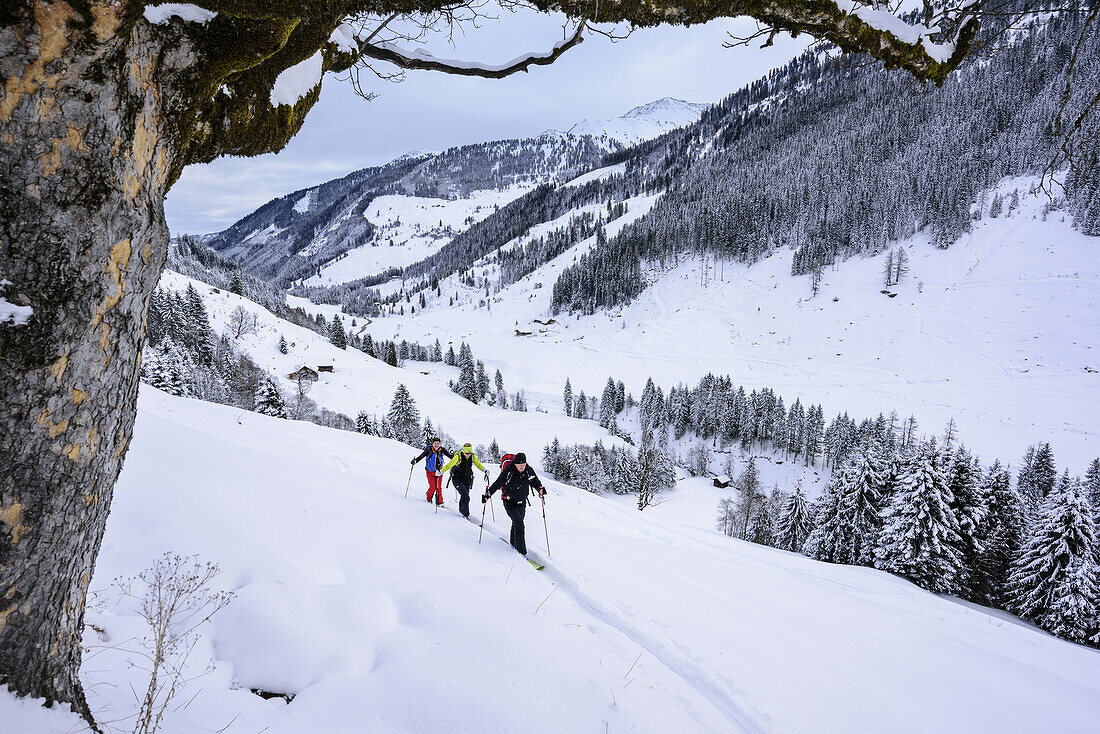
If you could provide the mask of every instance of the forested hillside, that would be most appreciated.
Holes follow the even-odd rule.
[[[647,286],[641,270],[644,262],[668,263],[691,253],[752,263],[777,248],[793,248],[792,275],[807,273],[853,254],[883,251],[889,242],[925,229],[938,246],[949,247],[991,203],[979,200],[983,191],[1005,176],[1041,172],[1054,158],[1059,139],[1053,127],[1066,83],[1065,70],[1083,28],[1084,16],[1068,12],[1000,36],[940,88],[918,89],[909,78],[813,50],[707,111],[698,124],[641,148],[624,159],[627,174],[656,180],[667,192],[650,213],[562,274],[554,288],[554,309],[588,312],[630,300]],[[1054,184],[1052,205],[1065,204],[1088,234],[1099,234],[1100,199],[1094,149],[1085,149],[1067,183],[1068,197]],[[1077,63],[1078,86],[1067,107],[1070,120],[1087,100],[1082,99],[1100,76],[1100,30],[1093,26],[1081,43]]]

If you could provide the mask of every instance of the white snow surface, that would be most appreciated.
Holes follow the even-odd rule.
[[[308,94],[320,83],[323,71],[323,54],[319,49],[314,55],[296,64],[285,69],[277,76],[270,92],[270,101],[272,106],[287,105],[293,105]]]
[[[334,30],[330,36],[329,41],[337,46],[339,50],[344,52],[353,53],[358,51],[357,35],[355,30],[349,23],[343,23]]]
[[[33,307],[29,306],[23,306],[11,303],[4,298],[0,296],[0,325],[15,326],[25,325],[29,320],[33,314]]]
[[[666,97],[632,109],[618,118],[583,120],[569,129],[566,133],[579,136],[584,135],[616,141],[626,148],[657,137],[674,129],[696,122],[709,104],[691,103],[677,99]]]
[[[1021,192],[1021,206],[1009,215],[975,222],[971,232],[946,250],[935,249],[921,233],[901,244],[910,256],[910,272],[889,296],[881,293],[883,256],[851,259],[825,271],[820,295],[811,300],[807,278],[789,276],[791,251],[780,251],[752,266],[708,260],[705,285],[700,260],[693,259],[652,275],[653,285],[628,307],[581,318],[560,313],[551,327],[533,321],[550,319],[551,290],[559,272],[592,244],[586,242],[494,296],[491,311],[476,306],[483,294],[446,279],[441,301],[429,299],[429,308],[415,314],[377,319],[368,327],[373,336],[419,338],[441,334],[470,342],[475,354],[517,378],[529,393],[558,396],[568,376],[575,392],[600,395],[608,377],[620,378],[637,397],[649,376],[665,389],[681,381],[693,384],[707,371],[727,375],[747,389],[772,387],[789,403],[822,404],[827,420],[844,410],[857,419],[896,409],[901,419],[915,414],[920,431],[938,435],[949,419],[955,418],[961,439],[986,461],[999,458],[1016,466],[1029,444],[1050,440],[1060,464],[1079,474],[1100,451],[1100,430],[1094,409],[1100,404],[1100,351],[1092,336],[1100,331],[1096,305],[1100,294],[1100,266],[1094,256],[1095,242],[1074,229],[1061,211],[1041,222],[1042,197],[1029,195],[1034,180],[1012,179],[1001,183],[1000,193]],[[533,332],[518,349],[516,329]],[[461,303],[447,308],[448,298],[457,293]]]
[[[311,189],[297,201],[294,204],[293,209],[300,214],[304,214],[308,212],[311,205],[313,192]]]
[[[164,3],[145,7],[143,13],[144,18],[151,23],[158,25],[164,25],[170,22],[173,17],[177,17],[186,22],[193,22],[205,24],[217,16],[217,12],[208,10],[189,3]]]
[[[530,190],[532,185],[514,185],[502,190],[473,191],[468,197],[449,199],[400,195],[386,195],[375,198],[363,214],[376,228],[367,243],[326,264],[319,273],[306,280],[306,285],[314,286],[339,284],[384,271],[388,268],[410,265],[436,252],[455,236]],[[310,255],[308,248],[302,255]]]
[[[508,522],[497,502],[479,545],[478,528],[448,509],[435,512],[422,499],[423,474],[415,469],[408,500],[404,496],[413,449],[393,442],[175,397],[142,385],[133,441],[118,485],[91,588],[103,601],[112,578],[134,575],[163,551],[197,555],[222,566],[219,587],[236,591],[236,599],[202,628],[191,667],[214,660],[214,671],[187,684],[160,729],[165,734],[209,734],[235,720],[230,730],[281,733],[422,732],[785,732],[1093,732],[1100,703],[1100,653],[1056,639],[1005,615],[933,595],[876,570],[832,565],[696,529],[548,480],[546,508],[552,556],[547,551],[538,504],[526,516],[531,555],[549,563],[537,573],[502,542]],[[142,672],[126,665],[141,628],[130,606],[90,608],[84,677],[90,705],[104,719],[122,717],[135,709],[130,687],[143,690]],[[73,732],[74,717],[0,694],[0,718],[37,734]],[[293,703],[260,700],[248,688],[295,693]]]

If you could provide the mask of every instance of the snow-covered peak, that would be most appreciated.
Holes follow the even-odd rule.
[[[657,121],[677,122],[679,124],[687,124],[698,120],[702,112],[711,105],[704,103],[691,103],[677,98],[665,97],[634,108],[623,115],[621,119],[642,118]]]
[[[631,146],[659,136],[671,130],[696,122],[708,105],[666,97],[631,109],[621,117],[608,119],[584,119],[566,132],[575,136],[585,135],[613,140],[625,146]]]

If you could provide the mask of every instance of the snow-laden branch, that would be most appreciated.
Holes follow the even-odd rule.
[[[526,72],[530,66],[541,66],[551,64],[567,51],[582,42],[585,23],[581,23],[570,37],[558,43],[548,52],[523,55],[503,64],[491,65],[456,60],[436,58],[423,49],[409,51],[387,42],[378,43],[360,42],[358,51],[360,58],[368,58],[391,63],[403,69],[427,70],[444,72],[450,74],[494,78],[502,78],[521,71]]]
[[[936,21],[950,20],[956,29],[950,40],[936,42],[932,40],[934,36],[943,36],[943,30],[938,22],[931,22],[924,24],[909,24],[899,17],[887,7],[880,4],[868,5],[858,0],[835,0],[837,6],[842,12],[857,18],[870,28],[880,32],[888,34],[901,43],[915,46],[919,44],[926,54],[934,61],[941,64],[946,63],[954,54],[957,48],[957,40],[961,31],[974,17],[973,12],[983,0],[967,0],[956,7],[951,8],[931,20]]]

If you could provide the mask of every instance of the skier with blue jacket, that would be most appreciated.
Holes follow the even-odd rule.
[[[453,457],[452,453],[443,447],[438,437],[433,437],[430,444],[425,448],[423,452],[411,461],[411,465],[414,465],[422,459],[426,459],[425,464],[426,475],[428,483],[428,490],[426,494],[426,501],[432,502],[434,498],[437,505],[443,505],[442,482],[442,477],[445,460]]]

